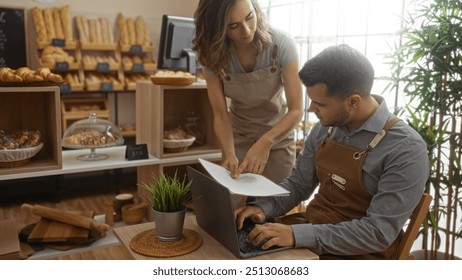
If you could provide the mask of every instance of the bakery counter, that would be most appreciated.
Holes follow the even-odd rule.
[[[173,158],[160,159],[150,155],[148,159],[136,160],[130,160],[125,159],[125,155],[126,145],[121,146],[98,149],[95,150],[96,153],[103,153],[109,155],[109,158],[97,161],[86,161],[78,160],[77,156],[88,153],[90,153],[90,149],[68,150],[62,152],[62,168],[58,169],[33,172],[19,173],[0,175],[0,181],[5,180],[19,179],[37,177],[59,175],[107,170],[123,168],[168,164],[176,164],[187,163],[192,161],[196,161],[198,157],[206,159],[215,159],[221,157],[221,153],[205,154],[199,156],[197,155],[186,155],[181,157]]]

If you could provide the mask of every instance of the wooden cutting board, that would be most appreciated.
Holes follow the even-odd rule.
[[[33,243],[54,243],[58,242],[71,243],[81,243],[88,242],[89,238],[90,230],[78,227],[60,222],[44,218],[41,218],[36,225],[28,237],[28,242]],[[86,212],[72,212],[87,217],[94,217],[94,211],[88,211]]]

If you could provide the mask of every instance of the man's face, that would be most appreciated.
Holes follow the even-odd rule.
[[[329,97],[327,94],[327,88],[326,84],[320,83],[313,86],[307,87],[307,94],[311,101],[310,102],[309,111],[315,114],[318,118],[320,123],[324,126],[334,126],[336,127],[344,125],[349,122],[350,115],[347,109],[347,105],[346,101],[334,96],[335,97]]]

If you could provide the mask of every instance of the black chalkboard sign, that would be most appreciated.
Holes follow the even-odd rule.
[[[0,5],[0,67],[9,67],[14,69],[22,67],[28,66],[28,62],[26,34],[26,16],[24,8],[2,7]]]

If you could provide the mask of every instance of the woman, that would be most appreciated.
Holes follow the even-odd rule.
[[[214,114],[214,129],[223,150],[223,166],[231,171],[231,176],[235,178],[242,172],[260,173],[277,183],[289,175],[295,161],[294,129],[303,115],[301,84],[298,77],[298,58],[294,41],[286,34],[269,27],[256,0],[201,0],[195,13],[196,31],[193,49],[198,52],[198,59],[203,67],[204,77],[207,83],[209,100]],[[229,111],[225,97],[230,99]]]

